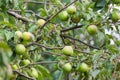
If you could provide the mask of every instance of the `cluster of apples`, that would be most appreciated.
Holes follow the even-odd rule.
[[[27,74],[29,74],[31,76],[35,78],[38,78],[38,71],[35,68],[32,67],[30,69],[31,70],[30,72],[27,72]],[[19,69],[19,66],[17,65],[16,64],[12,65],[12,69],[15,70]],[[29,63],[30,64],[30,61],[26,60],[23,61],[24,65],[27,65]],[[24,70],[23,73],[24,73]],[[25,73],[26,73],[26,72]]]
[[[12,65],[12,69],[15,70],[19,69],[20,66],[26,66],[26,65],[29,65],[31,63],[30,60],[27,59],[23,59],[23,60],[22,59],[19,65],[18,64],[14,64]],[[35,78],[38,78],[38,71],[35,68],[32,67],[30,68],[31,71],[30,72],[27,72],[27,74],[29,74],[31,76]],[[22,71],[24,73],[24,71]],[[26,72],[25,73],[26,73]]]
[[[59,13],[58,18],[59,16],[59,19],[63,21],[67,21],[69,17],[69,15],[73,16],[71,17],[71,21],[74,23],[78,23],[80,20],[80,16],[76,14],[77,10],[75,6],[73,5],[70,6],[65,10]]]
[[[28,32],[23,32],[23,33],[20,31],[16,31],[15,33],[15,37],[19,38],[17,39],[22,39],[24,43],[25,42],[28,42],[33,40],[34,39],[34,35],[32,33]],[[24,55],[24,54],[26,50],[25,46],[22,44],[17,44],[15,47],[15,51],[17,54]]]
[[[76,69],[77,71],[84,72],[88,72],[90,70],[89,66],[85,63],[84,62],[79,65],[78,66]],[[62,53],[69,56],[70,55],[74,55],[74,52],[72,46],[66,46],[62,49]],[[67,72],[71,72],[72,70],[72,65],[69,61],[68,63],[62,64],[62,66],[63,70]]]

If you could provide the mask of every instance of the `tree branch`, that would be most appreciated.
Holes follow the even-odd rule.
[[[20,71],[14,70],[13,72],[17,73],[17,74],[22,76],[30,80],[37,80],[35,79],[30,77],[24,74],[19,72]]]
[[[80,28],[84,25],[77,25],[79,26],[76,25],[75,27],[71,27],[66,29],[61,30],[61,32],[66,32],[70,30],[74,30],[75,29]]]
[[[12,11],[8,10],[7,13],[17,18],[18,19],[22,20],[24,22],[34,22],[30,20],[24,17],[23,17],[20,15]]]
[[[65,38],[69,38],[69,39],[77,41],[85,45],[90,47],[91,48],[98,49],[99,50],[101,49],[93,46],[91,46],[91,45],[84,42],[78,39],[73,38],[69,36],[66,36],[61,34],[61,36],[63,36]]]
[[[31,10],[25,10],[26,13],[31,13],[37,17],[43,19],[45,19],[41,17]],[[16,12],[21,12],[21,10],[15,10],[9,9],[9,11]]]
[[[21,67],[16,70],[19,70],[23,68],[28,67],[32,65],[45,64],[58,63],[58,61],[40,61],[42,62],[31,63],[27,65]]]
[[[29,3],[40,4],[44,4],[44,2],[32,1],[24,1],[24,3]],[[47,4],[54,5],[53,3],[45,3]]]
[[[32,43],[31,43],[25,46],[28,47],[32,45],[35,45],[43,47],[47,49],[53,50],[54,49],[62,49],[64,47],[49,47],[42,44],[39,44],[34,42]]]

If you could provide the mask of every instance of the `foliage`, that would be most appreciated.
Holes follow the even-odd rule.
[[[119,0],[61,0],[0,0],[0,80],[119,80],[120,78],[120,35],[119,37],[120,31],[120,6],[119,8],[120,3]],[[87,28],[91,25],[97,26],[97,31],[93,34],[89,34]],[[16,45],[21,44],[25,49],[19,49],[17,46],[17,50],[20,54],[16,53]],[[85,67],[80,67],[80,66],[84,62],[87,69],[86,71],[80,70]],[[65,46],[71,46],[66,50],[62,51]],[[74,9],[76,10],[72,12],[68,6],[72,6],[73,11]],[[68,54],[72,51],[72,55],[67,55],[62,52],[67,53],[68,50]],[[68,14],[67,11],[71,11],[72,14]],[[23,37],[23,33],[28,33],[25,35]],[[64,67],[68,62],[70,64]],[[81,69],[78,71],[79,66]],[[63,18],[65,17],[67,13],[67,17]],[[90,32],[93,33],[95,32]],[[64,70],[69,70],[67,71]]]

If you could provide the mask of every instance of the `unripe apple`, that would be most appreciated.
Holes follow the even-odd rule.
[[[39,19],[37,22],[37,23],[40,27],[44,25],[46,21],[43,19]]]
[[[70,72],[72,69],[72,65],[69,63],[67,63],[63,65],[63,70],[67,72]]]
[[[81,64],[78,69],[80,72],[88,72],[90,68],[89,67],[86,63],[81,63]]]
[[[76,14],[72,16],[71,19],[73,23],[79,23],[80,19],[80,18],[81,17]]]
[[[22,38],[22,32],[20,31],[16,31],[15,34],[15,36],[19,37],[17,38]]]
[[[28,59],[26,59],[22,61],[23,65],[27,65],[31,63],[30,62]]]
[[[115,10],[115,12],[114,10],[111,14],[111,18],[113,21],[117,21],[120,20],[120,13],[119,12]]]
[[[17,54],[24,54],[26,50],[25,46],[22,44],[18,44],[15,46],[15,50]]]
[[[67,10],[68,14],[72,14],[71,15],[76,13],[76,7],[73,5],[72,5],[68,7]]]
[[[38,73],[36,69],[35,68],[31,68],[32,72],[31,73],[33,77],[38,78]]]
[[[19,69],[18,68],[18,66],[14,64],[13,66],[12,64],[12,69],[15,70]]]
[[[61,11],[63,12],[59,13],[59,15],[58,15],[61,20],[64,21],[68,20],[68,15],[67,11]]]
[[[22,35],[22,37],[24,41],[28,41],[32,40],[33,36],[34,37],[32,33],[28,32],[24,32]]]
[[[72,46],[65,46],[62,50],[63,54],[68,55],[73,55],[74,51],[73,53],[73,50]]]
[[[97,25],[90,25],[89,27],[88,25],[87,32],[91,35],[93,35],[97,33],[98,29],[96,26]]]

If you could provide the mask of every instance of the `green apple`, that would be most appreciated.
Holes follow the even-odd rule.
[[[68,14],[72,14],[71,15],[76,13],[76,7],[73,5],[72,5],[68,7],[67,10]]]
[[[22,38],[22,32],[20,31],[16,31],[15,34],[15,36],[19,37],[17,38]]]
[[[26,49],[24,45],[22,44],[18,44],[15,46],[15,50],[17,54],[22,54],[23,55],[25,53]]]
[[[27,65],[31,63],[30,62],[28,59],[26,59],[22,61],[23,65]]]
[[[117,21],[120,20],[120,13],[118,11],[114,10],[111,14],[111,18],[113,21]]]
[[[43,19],[39,19],[37,22],[37,23],[40,27],[44,25],[46,21]]]
[[[71,17],[71,21],[74,23],[79,23],[80,19],[80,16],[79,16],[76,14]]]
[[[98,29],[96,26],[97,25],[89,25],[87,28],[87,32],[91,35],[93,35],[97,33]]]
[[[22,35],[22,39],[25,41],[29,41],[33,39],[34,37],[32,33],[28,32],[24,32]]]
[[[34,78],[38,78],[38,73],[36,69],[35,68],[31,68],[32,72],[31,73]]]
[[[12,64],[12,69],[15,70],[19,69],[18,68],[18,66],[14,64],[13,66]]]
[[[68,20],[68,15],[67,11],[61,11],[63,12],[59,13],[58,17],[59,15],[59,20],[60,18],[63,22],[64,21]]]
[[[74,52],[72,46],[65,46],[62,50],[63,54],[68,55],[73,55]]]
[[[72,68],[72,65],[69,63],[67,63],[63,65],[63,70],[67,72],[71,72]]]
[[[81,63],[81,64],[78,69],[78,71],[83,72],[88,72],[90,68],[89,67],[86,63]]]

